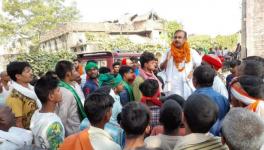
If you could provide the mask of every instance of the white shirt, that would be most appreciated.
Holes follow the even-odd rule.
[[[33,136],[31,131],[20,128],[15,127],[11,127],[8,132],[7,132],[0,130],[0,150],[14,150],[23,148],[24,146],[28,146],[32,144]]]
[[[90,127],[88,131],[89,135],[89,137],[90,141],[94,149],[95,150],[121,150],[121,147],[116,143],[113,140],[109,133],[108,133],[102,129],[91,126]]]
[[[225,49],[224,51],[223,49],[223,56],[227,56],[229,51],[230,50]]]
[[[195,67],[198,67],[201,63],[202,59],[201,57],[195,50],[191,49],[191,61],[188,63],[182,62],[184,63],[179,64],[180,69],[181,68],[185,65],[185,69],[181,72],[178,71],[174,62],[173,57],[168,61],[167,68],[163,71],[164,77],[164,79],[163,79],[165,83],[164,92],[169,95],[173,94],[177,94],[181,96],[185,99],[187,99],[189,95],[191,95],[194,90],[194,87],[192,83],[192,79],[189,79],[187,78],[189,74],[193,71]],[[167,54],[170,50],[169,48],[164,54],[161,60],[161,64],[162,63],[166,60]]]
[[[115,101],[112,108],[112,115],[110,119],[110,121],[116,124],[118,124],[117,119],[118,114],[121,113],[122,109],[122,106],[120,100],[120,96],[116,94],[115,93],[113,90],[114,89],[111,89],[109,94],[113,97],[114,101]]]
[[[57,148],[62,141],[63,141],[65,134],[64,128],[62,123],[59,117],[54,113],[40,113],[39,110],[36,110],[31,119],[30,128],[34,136],[34,142],[36,146],[45,149],[53,149]]]
[[[86,82],[87,75],[86,74],[82,74],[84,75],[81,75],[81,88],[83,88]]]
[[[75,90],[78,95],[79,96],[83,106],[84,106],[85,97],[81,87],[78,83],[74,81],[73,84],[73,86],[72,86]]]
[[[216,55],[219,56],[223,56],[223,51],[221,50],[216,50]]]
[[[9,88],[9,90],[5,89],[4,85],[2,88],[2,92],[0,93],[0,97],[1,101],[0,99],[0,104],[5,104],[6,98],[8,97],[10,90],[11,92],[10,88],[11,90],[10,84],[8,84]]]
[[[163,150],[173,150],[173,149],[179,140],[180,138],[180,136],[170,136],[162,134],[161,134],[154,136],[150,136],[145,139],[144,142],[145,143],[147,148],[161,148]]]
[[[224,83],[219,76],[215,76],[212,88],[217,92],[219,93],[228,99],[228,92]]]

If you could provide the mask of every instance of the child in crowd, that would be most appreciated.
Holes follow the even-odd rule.
[[[32,130],[34,137],[34,143],[39,147],[45,149],[57,149],[60,143],[62,143],[64,138],[65,134],[64,128],[60,118],[54,113],[57,103],[61,102],[62,101],[62,97],[60,89],[58,85],[59,81],[56,77],[52,76],[42,76],[37,82],[35,86],[35,92],[42,104],[42,108],[40,110],[36,110],[31,119],[30,128]]]
[[[146,145],[144,143],[144,137],[150,133],[150,128],[149,124],[150,120],[150,114],[148,108],[144,105],[138,102],[130,102],[122,109],[121,118],[121,125],[124,130],[125,130],[126,134],[126,142],[124,150],[131,150],[142,149],[146,148]]]
[[[157,136],[151,136],[145,139],[145,142],[148,148],[160,148],[164,150],[172,150],[178,141],[179,139],[179,131],[182,120],[182,109],[181,107],[176,101],[172,100],[167,100],[162,106],[160,112],[160,122],[163,126],[164,130],[164,133],[156,135]]]
[[[147,105],[151,112],[151,118],[150,123],[151,127],[155,127],[155,126],[159,125],[160,109],[162,103],[161,102],[159,98],[160,97],[160,93],[158,81],[154,79],[147,79],[141,84],[140,84],[139,88],[142,93],[142,95],[141,102]]]

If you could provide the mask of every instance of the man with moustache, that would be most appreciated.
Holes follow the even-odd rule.
[[[85,96],[85,97],[94,91],[98,88],[98,66],[96,62],[90,61],[89,63],[88,61],[85,67],[86,75],[87,75],[86,78],[86,82],[83,87],[83,92]]]
[[[164,92],[169,95],[172,94],[177,94],[187,99],[190,94],[194,91],[194,88],[192,84],[192,73],[195,67],[199,66],[200,65],[202,60],[200,55],[194,50],[190,48],[189,44],[187,41],[187,35],[186,31],[182,30],[176,30],[174,36],[173,40],[171,44],[171,48],[167,50],[167,52],[162,56],[160,67],[164,74],[165,74],[164,79],[165,83]]]

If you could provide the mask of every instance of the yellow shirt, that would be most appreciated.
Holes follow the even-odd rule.
[[[25,129],[29,129],[30,123],[31,118],[34,112],[38,109],[36,101],[30,98],[25,96],[16,90],[14,89],[12,89],[12,90],[6,101],[6,105],[10,107],[11,108],[13,113],[14,113],[16,118],[18,117],[22,117],[22,123]]]

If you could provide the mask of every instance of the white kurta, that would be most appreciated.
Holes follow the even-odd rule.
[[[8,91],[4,86],[2,88],[2,92],[0,94],[0,104],[5,104],[7,97],[8,97],[12,87],[11,88],[11,83],[10,82],[8,83],[9,89]]]
[[[192,79],[187,78],[190,73],[194,70],[194,68],[200,65],[202,60],[201,56],[195,51],[196,50],[191,49],[191,61],[188,63],[182,62],[179,66],[181,69],[184,65],[185,67],[184,71],[180,72],[177,69],[172,56],[171,58],[168,62],[167,67],[161,74],[164,74],[162,75],[161,75],[165,83],[164,92],[167,94],[165,95],[177,94],[181,96],[186,100],[187,99],[189,95],[191,95],[194,90],[193,84],[192,83]],[[170,50],[169,48],[164,54],[161,60],[161,63],[165,61],[167,56],[167,54]]]
[[[118,114],[121,113],[122,109],[122,106],[120,100],[120,96],[116,94],[115,93],[113,90],[114,89],[111,89],[109,95],[111,95],[113,98],[114,99],[114,103],[112,109],[112,115],[110,119],[110,122],[112,122],[116,124],[118,124],[117,119]]]
[[[228,99],[228,92],[224,83],[220,77],[219,76],[215,76],[212,88],[219,93]]]
[[[32,145],[33,137],[33,135],[31,131],[20,128],[15,127],[11,127],[8,132],[7,132],[0,130],[0,150],[9,150],[24,149],[24,147]]]

